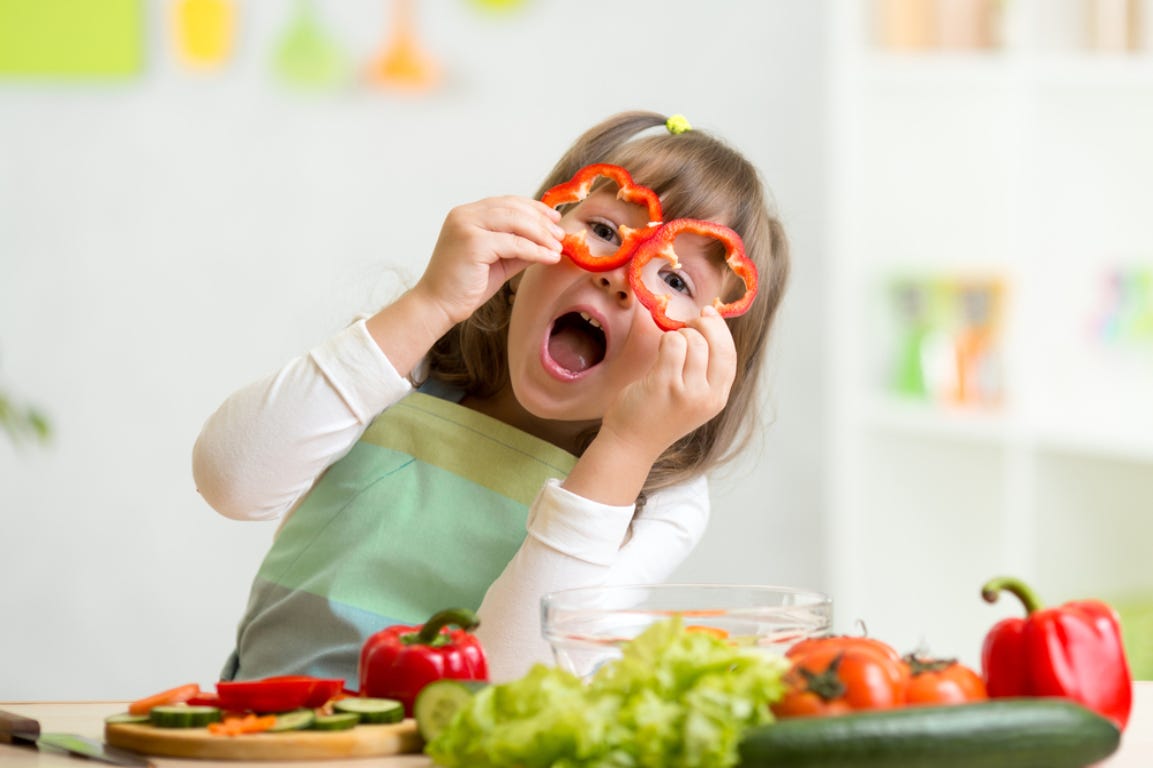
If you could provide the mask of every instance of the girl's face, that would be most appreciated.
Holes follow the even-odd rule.
[[[592,273],[583,270],[564,257],[555,265],[532,265],[521,274],[512,309],[508,339],[510,383],[519,405],[537,418],[570,422],[595,422],[602,418],[611,402],[623,388],[642,377],[655,362],[662,333],[648,310],[634,295],[627,277],[628,264],[608,272]],[[568,232],[586,231],[588,244],[593,255],[614,253],[620,244],[619,227],[641,228],[648,224],[644,208],[618,200],[613,191],[595,191],[563,215],[560,224]],[[661,278],[670,291],[692,290],[701,295],[719,295],[723,276],[719,269],[694,268],[690,265],[709,263],[703,254],[709,241],[685,235],[677,241],[677,251],[686,267],[679,271],[663,268]]]

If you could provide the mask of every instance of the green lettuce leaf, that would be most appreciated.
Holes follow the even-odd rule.
[[[624,647],[622,658],[602,666],[587,685],[573,674],[557,668],[536,664],[523,679],[483,689],[426,748],[426,753],[442,766],[555,768],[726,768],[737,763],[737,745],[745,729],[772,721],[769,705],[783,696],[787,662],[780,657],[735,646],[710,634],[686,629],[678,616],[655,624]]]

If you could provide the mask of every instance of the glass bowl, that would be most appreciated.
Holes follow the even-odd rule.
[[[775,586],[671,583],[667,584],[576,588],[546,594],[541,598],[542,631],[552,650],[557,665],[586,679],[606,662],[620,657],[620,646],[645,630],[650,624],[679,615],[684,624],[712,632],[736,644],[781,654],[801,639],[829,634],[832,620],[832,598],[817,591]]]

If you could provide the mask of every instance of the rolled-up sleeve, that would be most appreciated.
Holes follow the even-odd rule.
[[[192,460],[195,487],[210,506],[224,516],[242,520],[277,519],[293,508],[329,466],[348,452],[376,415],[411,392],[410,382],[401,377],[369,335],[362,319],[338,333],[308,353],[292,360],[280,370],[235,392],[207,419],[194,446]]]
[[[551,663],[551,652],[542,635],[540,621],[540,597],[548,592],[575,587],[620,584],[657,583],[666,579],[684,560],[703,535],[709,516],[708,482],[702,477],[652,494],[639,514],[634,515],[634,506],[602,505],[571,493],[554,480],[544,486],[530,509],[525,541],[497,581],[489,589],[480,610],[481,626],[478,632],[489,656],[491,678],[495,681],[516,679],[537,662]]]

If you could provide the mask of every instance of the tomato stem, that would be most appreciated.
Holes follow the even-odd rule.
[[[915,677],[922,674],[937,672],[941,672],[949,668],[958,663],[957,659],[953,658],[944,658],[940,659],[921,656],[914,654],[909,654],[902,658],[909,666],[911,675]]]
[[[826,702],[841,698],[847,693],[847,687],[838,675],[838,669],[843,658],[843,652],[834,657],[823,672],[814,672],[801,666],[799,670],[804,678],[807,689],[818,696]]]

